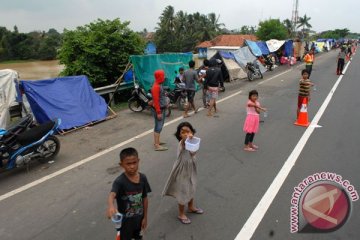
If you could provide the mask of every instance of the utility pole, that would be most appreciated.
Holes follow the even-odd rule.
[[[292,21],[291,19],[293,26],[293,33],[296,33],[297,29],[297,25],[299,16],[298,7],[299,9],[299,0],[293,0],[293,4],[292,17]]]

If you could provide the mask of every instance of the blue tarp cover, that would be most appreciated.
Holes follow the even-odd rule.
[[[264,42],[258,41],[260,42],[256,42],[256,43],[260,49],[263,55],[267,55],[271,53],[270,52],[265,42]]]
[[[291,40],[287,40],[284,45],[285,55],[286,56],[293,56],[293,41]]]
[[[235,60],[235,58],[233,54],[231,52],[219,51],[220,55],[224,58],[227,59],[231,59]]]
[[[74,127],[82,126],[93,121],[104,120],[107,116],[107,105],[104,99],[95,92],[91,86],[86,76],[74,76],[70,77],[64,77],[45,80],[29,81],[21,81],[21,85],[30,104],[33,113],[36,119],[40,124],[56,118],[61,118],[61,125],[58,127],[62,130],[70,129]]]
[[[246,43],[249,47],[253,54],[257,57],[262,56],[262,52],[260,48],[258,46],[256,42],[252,41],[246,40]]]

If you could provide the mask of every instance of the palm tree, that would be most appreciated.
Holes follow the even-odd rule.
[[[304,38],[305,34],[305,30],[310,31],[310,28],[312,28],[312,26],[309,22],[311,19],[311,17],[307,17],[306,13],[304,16],[305,17],[300,17],[298,21],[299,23],[298,22],[298,27],[302,27],[302,35]]]
[[[283,23],[286,28],[288,32],[289,37],[292,37],[293,33],[295,29],[294,30],[294,25],[292,21],[288,19],[285,19],[283,22]]]

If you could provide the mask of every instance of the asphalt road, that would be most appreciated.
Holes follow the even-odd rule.
[[[243,81],[228,84],[226,94],[222,94],[221,98],[228,97],[219,104],[219,118],[207,118],[204,110],[188,119],[197,130],[197,135],[202,139],[201,148],[198,154],[198,187],[195,201],[205,211],[204,215],[191,215],[192,224],[184,226],[177,219],[177,206],[174,199],[160,196],[166,180],[175,160],[177,141],[173,135],[181,113],[177,111],[163,131],[162,140],[168,143],[169,152],[154,152],[152,148],[152,135],[147,130],[151,129],[152,120],[148,113],[134,114],[127,111],[121,112],[118,118],[61,138],[63,146],[55,164],[33,165],[28,174],[23,168],[0,176],[0,240],[33,239],[37,240],[78,239],[112,239],[116,236],[112,223],[105,218],[106,200],[112,182],[121,171],[117,166],[119,152],[123,147],[134,146],[140,151],[141,171],[147,175],[153,191],[150,197],[149,226],[144,239],[176,240],[199,239],[215,240],[234,239],[243,227],[306,130],[306,128],[294,126],[297,100],[298,81],[302,64],[291,68],[283,67],[267,75],[264,79],[251,82]],[[360,59],[355,56],[319,122],[320,128],[315,128],[298,158],[263,217],[256,219],[258,225],[252,234],[242,239],[299,239],[358,239],[360,218],[359,202],[353,202],[352,213],[347,223],[336,232],[323,234],[290,234],[290,199],[295,186],[309,175],[324,171],[335,172],[347,179],[359,190],[360,186],[360,177],[358,173],[360,152],[358,145],[360,128],[358,124],[360,119],[358,91],[360,84],[358,80]],[[241,129],[245,118],[245,106],[248,92],[253,89],[259,90],[261,103],[270,110],[268,116],[261,125],[260,133],[255,136],[255,142],[261,147],[257,153],[243,152],[244,134]],[[317,57],[312,77],[317,86],[308,108],[310,119],[314,117],[336,82],[335,67],[336,52],[331,52]],[[33,187],[22,187],[35,182]],[[67,167],[60,175],[58,171]],[[85,159],[85,163],[79,161]]]

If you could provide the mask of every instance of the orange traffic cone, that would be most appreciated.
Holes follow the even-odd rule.
[[[116,240],[121,240],[120,231],[117,231]]]
[[[307,102],[308,102],[307,98],[304,98],[302,104],[300,111],[298,115],[298,119],[297,120],[294,124],[300,126],[307,127],[311,124],[310,123],[308,119],[307,106]]]

